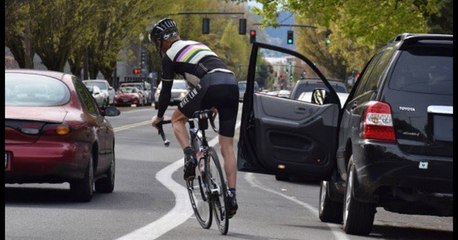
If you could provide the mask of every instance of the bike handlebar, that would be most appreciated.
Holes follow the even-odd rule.
[[[170,144],[170,142],[167,138],[166,140],[165,134],[163,128],[163,124],[167,124],[171,123],[171,120],[163,120],[158,124],[157,129],[158,127],[158,134],[162,136],[161,137],[163,141],[165,146],[168,147]]]
[[[216,129],[214,121],[215,117],[215,112],[211,110],[203,110],[201,111],[196,111],[193,116],[193,118],[196,118],[200,120],[206,119],[210,119],[210,124],[215,132],[218,133],[218,130]],[[162,136],[161,137],[163,141],[165,146],[167,147],[170,145],[170,141],[166,138],[163,128],[163,124],[167,124],[171,123],[171,120],[162,120],[157,126],[158,130],[158,134]],[[189,123],[193,122],[193,119],[188,119]]]

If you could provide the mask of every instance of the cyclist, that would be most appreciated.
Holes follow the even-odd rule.
[[[224,62],[208,47],[204,43],[188,40],[181,40],[175,21],[169,18],[165,18],[158,21],[153,27],[149,35],[149,40],[155,44],[162,61],[162,72],[161,76],[162,86],[158,103],[157,115],[152,118],[152,126],[156,127],[162,120],[170,100],[172,85],[175,74],[181,74],[193,88],[189,92],[178,105],[171,118],[172,126],[176,138],[184,152],[184,179],[189,180],[195,178],[195,169],[197,165],[196,154],[190,143],[188,132],[186,126],[187,121],[195,111],[216,108],[219,116],[219,141],[224,162],[224,169],[227,177],[229,204],[227,213],[229,218],[235,215],[238,207],[236,199],[236,182],[237,168],[233,141],[239,101],[239,93],[237,81],[233,73],[229,70]]]

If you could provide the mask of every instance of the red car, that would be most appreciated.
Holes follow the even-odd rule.
[[[43,70],[16,69],[14,70],[5,70],[5,183],[58,183],[69,182],[71,192],[75,200],[85,202],[90,201],[93,195],[94,187],[97,192],[110,193],[114,190],[115,170],[115,141],[113,128],[105,116],[118,116],[121,112],[115,107],[99,108],[91,94],[81,80],[70,74],[59,72]]]
[[[137,105],[138,106],[142,106],[146,103],[144,103],[144,98],[140,90],[136,87],[121,87],[116,93],[114,102],[116,106],[128,105],[129,106],[133,104]]]

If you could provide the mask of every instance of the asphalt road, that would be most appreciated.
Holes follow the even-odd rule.
[[[372,233],[364,237],[348,235],[343,232],[341,225],[322,223],[318,217],[318,205],[319,183],[303,181],[277,181],[274,176],[268,175],[239,172],[237,189],[239,208],[237,215],[230,222],[228,236],[222,236],[214,225],[208,230],[202,229],[193,216],[182,178],[182,152],[174,138],[170,128],[164,127],[171,142],[170,147],[164,147],[157,131],[150,126],[150,119],[156,112],[153,107],[123,107],[121,116],[109,118],[116,132],[116,179],[114,192],[110,194],[96,193],[90,203],[75,203],[70,200],[68,184],[5,184],[5,239],[60,239],[136,239],[247,239],[251,240],[272,239],[435,239],[453,239],[453,217],[438,217],[394,214],[378,208]],[[170,116],[174,107],[170,107],[165,116]],[[211,139],[216,134],[210,134]]]

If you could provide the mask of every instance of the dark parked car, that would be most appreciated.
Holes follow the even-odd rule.
[[[72,194],[77,201],[90,201],[93,195],[94,184],[97,192],[110,193],[114,190],[115,172],[115,141],[113,129],[106,116],[116,116],[121,113],[115,107],[99,108],[91,94],[81,80],[70,74],[52,71],[19,69],[5,71],[5,183],[58,183],[69,182]]]
[[[251,57],[248,75],[248,84],[253,84],[258,53],[262,51],[275,51],[294,56],[308,63],[328,88],[314,90],[311,103],[272,97],[266,95],[249,93],[243,108],[238,151],[238,169],[244,171],[272,174],[279,176],[305,176],[322,180],[319,201],[319,217],[323,222],[343,223],[344,231],[351,234],[364,235],[370,233],[377,207],[382,207],[388,211],[400,213],[440,216],[453,216],[453,100],[453,35],[419,34],[401,34],[376,53],[365,67],[342,109],[339,106],[335,91],[319,70],[308,59],[293,51],[261,43],[253,43],[254,53]]]

